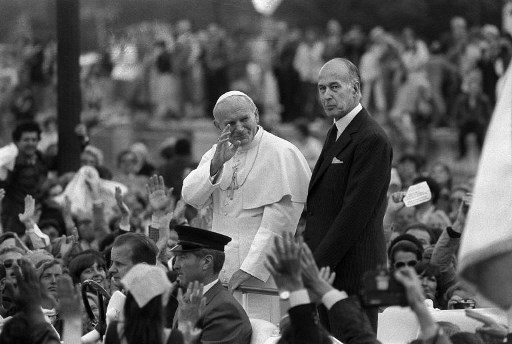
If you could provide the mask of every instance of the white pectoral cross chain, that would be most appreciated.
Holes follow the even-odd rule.
[[[228,196],[232,201],[234,197],[234,191],[240,188],[237,177],[238,175],[238,167],[240,162],[238,159],[237,154],[238,156],[238,150],[235,154],[236,160],[235,159],[235,164],[233,164],[233,170],[232,179],[230,184],[228,188]]]
[[[240,188],[239,187],[239,186],[237,178],[238,168],[238,166],[234,166],[233,168],[233,172],[232,179],[230,185],[228,189],[228,198],[229,196],[230,200],[233,200],[234,196],[234,191]]]

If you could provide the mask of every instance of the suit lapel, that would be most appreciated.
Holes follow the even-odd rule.
[[[327,151],[323,153],[323,160],[315,167],[316,173],[313,177],[309,187],[310,191],[314,186],[317,183],[328,168],[331,165],[333,157],[342,151],[350,142],[351,138],[349,133],[344,132],[336,142],[333,146],[330,147]]]
[[[319,168],[322,163],[324,159],[325,154],[327,149],[329,138],[331,134],[334,129],[334,124],[329,130],[327,134],[326,139],[324,142],[324,144],[321,153],[312,173],[311,181],[312,180],[314,180],[316,175],[317,175]]]
[[[363,108],[352,121],[334,144],[326,150],[326,146],[324,143],[324,148],[316,165],[314,169],[309,187],[309,193],[315,185],[321,178],[328,168],[332,163],[332,159],[339,154],[348,146],[352,139],[351,136],[358,131],[361,125],[366,119],[367,114],[364,108]]]
[[[220,282],[221,281],[217,281],[204,295],[204,296],[206,300],[206,306],[208,306],[208,305],[218,293],[220,293],[223,289],[224,288]]]

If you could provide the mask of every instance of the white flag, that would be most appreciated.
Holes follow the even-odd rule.
[[[479,164],[472,202],[462,239],[459,255],[459,273],[462,278],[475,285],[480,293],[504,309],[508,309],[512,304],[512,62],[504,77],[501,92],[488,129]]]

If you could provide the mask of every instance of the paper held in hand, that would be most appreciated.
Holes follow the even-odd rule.
[[[428,186],[427,182],[421,182],[421,183],[410,186],[403,200],[406,207],[410,207],[429,201],[432,197],[430,189]]]

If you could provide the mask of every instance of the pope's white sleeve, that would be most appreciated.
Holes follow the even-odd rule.
[[[276,235],[280,236],[285,232],[290,232],[295,233],[302,212],[304,207],[304,203],[292,202],[288,195],[278,202],[265,206],[261,224],[253,240],[248,254],[241,265],[241,269],[260,280],[266,282],[270,275],[269,271],[263,266],[267,255],[270,251]]]
[[[182,197],[186,203],[198,209],[200,209],[210,204],[212,200],[211,195],[219,186],[224,174],[222,168],[218,173],[217,177],[215,179],[215,184],[212,184],[212,181],[210,177],[210,170],[211,160],[215,151],[213,148],[203,156],[197,168],[191,172],[189,174],[183,181],[182,193]]]

